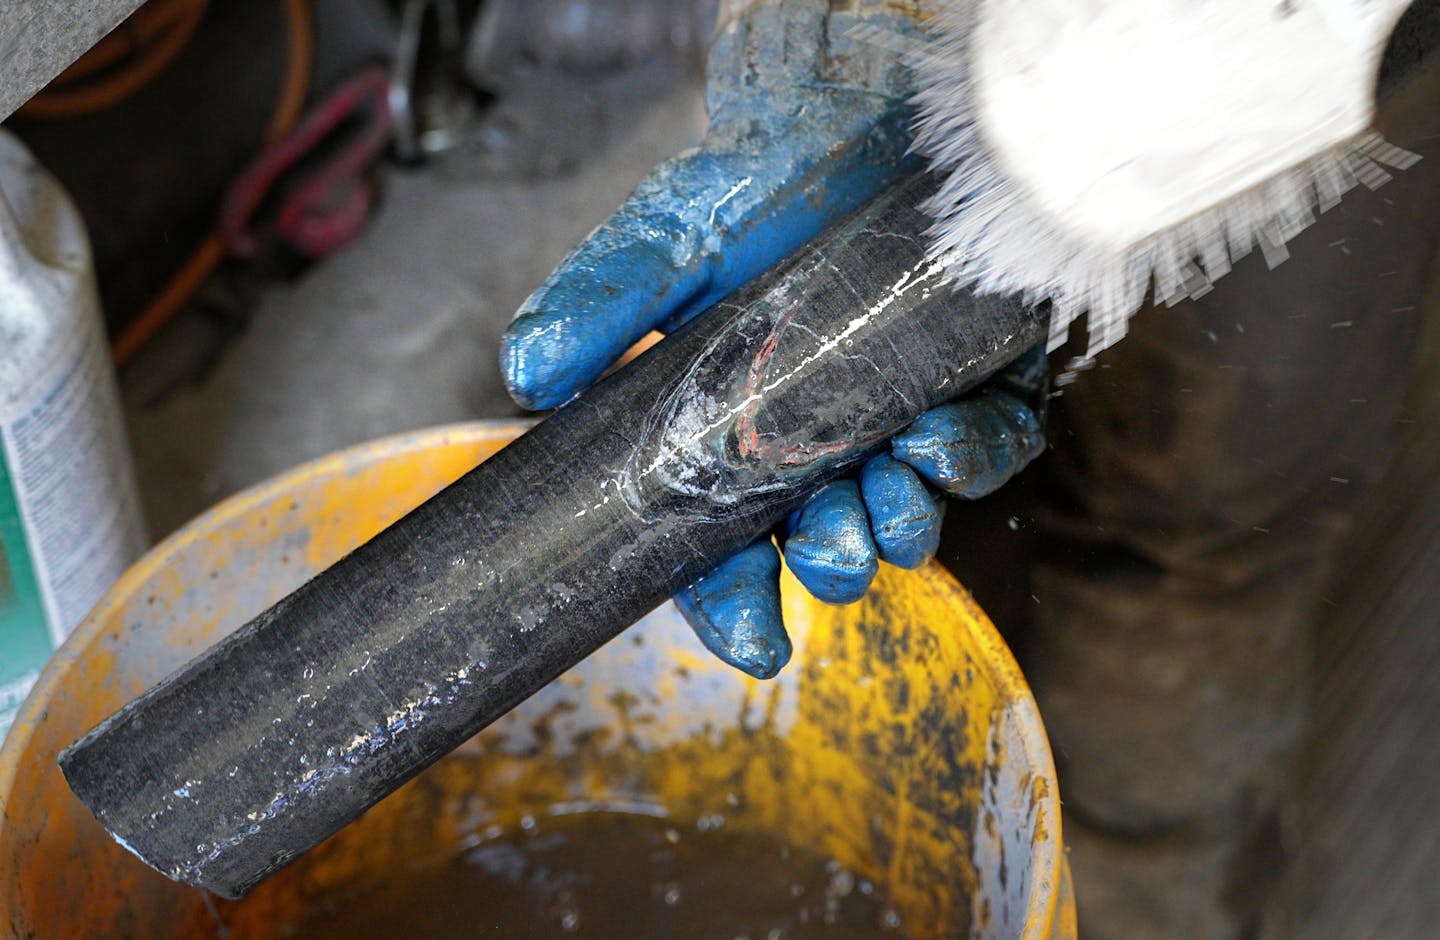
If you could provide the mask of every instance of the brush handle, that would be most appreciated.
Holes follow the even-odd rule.
[[[925,246],[929,221],[916,207],[934,188],[925,177],[911,177],[546,420],[517,441],[92,731],[60,757],[73,790],[109,830],[145,861],[171,877],[234,898],[336,830],[570,667],[717,563],[777,524],[817,486],[856,467],[924,411],[975,386],[1044,338],[1047,317],[1012,301],[951,292]]]

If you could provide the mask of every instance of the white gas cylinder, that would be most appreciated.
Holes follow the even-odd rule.
[[[145,546],[146,540],[113,370],[109,361],[87,237],[82,220],[67,193],[14,136],[0,128],[0,740],[51,653]]]

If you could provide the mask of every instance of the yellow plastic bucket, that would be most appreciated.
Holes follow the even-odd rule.
[[[71,795],[54,763],[60,750],[108,714],[500,448],[524,428],[517,424],[476,423],[397,436],[320,459],[224,502],[158,546],[120,580],[50,662],[0,749],[0,926],[6,936],[46,938],[227,936],[232,939],[275,936],[326,893],[382,877],[398,865],[446,854],[481,829],[584,800],[602,804],[639,800],[662,807],[680,824],[723,812],[728,827],[750,827],[820,851],[883,888],[909,936],[1074,938],[1075,916],[1063,854],[1053,761],[1032,696],[996,631],[964,590],[935,564],[914,573],[885,568],[866,601],[843,608],[820,606],[787,581],[784,601],[797,652],[780,679],[751,681],[710,658],[668,604],[240,902],[222,902],[162,878],[119,848]]]

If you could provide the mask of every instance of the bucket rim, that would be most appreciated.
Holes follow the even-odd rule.
[[[404,454],[454,443],[506,443],[533,427],[540,419],[513,418],[466,421],[401,432],[339,449],[290,467],[220,500],[150,548],[115,582],[52,655],[16,713],[6,737],[0,743],[0,834],[7,828],[4,795],[12,792],[21,767],[21,759],[46,719],[47,703],[54,699],[63,679],[102,635],[114,612],[147,586],[179,550],[293,491],[299,482],[336,476]],[[974,636],[996,684],[1000,708],[1006,709],[1015,721],[1022,750],[1033,774],[1051,783],[1037,798],[1037,808],[1047,819],[1045,837],[1032,842],[1032,860],[1026,888],[1029,899],[1050,898],[1044,910],[1029,910],[1021,940],[1048,940],[1062,911],[1059,891],[1064,880],[1060,804],[1054,760],[1036,700],[1008,645],[971,595],[950,572],[933,559],[922,568],[974,614]]]
[[[293,490],[297,481],[329,477],[403,453],[428,449],[444,443],[509,441],[534,425],[537,421],[521,419],[492,419],[453,423],[397,433],[333,451],[278,472],[215,503],[151,547],[114,582],[53,653],[16,712],[12,723],[0,746],[0,807],[4,807],[4,794],[11,792],[20,768],[20,759],[45,717],[44,703],[52,700],[63,677],[102,634],[112,612],[141,591],[181,548]],[[0,829],[5,828],[5,817],[0,813]]]

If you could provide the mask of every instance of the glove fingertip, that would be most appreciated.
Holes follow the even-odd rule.
[[[610,358],[608,349],[604,344],[577,341],[568,324],[559,316],[541,311],[519,315],[500,339],[500,365],[502,377],[512,398],[523,407],[534,410],[558,407],[592,382],[606,367]]]
[[[778,580],[780,557],[769,540],[762,540],[737,554],[675,596],[676,605],[706,649],[724,662],[758,679],[774,678],[790,659],[794,648],[784,628]]]
[[[878,554],[858,484],[855,480],[842,480],[828,484],[813,494],[793,523],[793,532],[785,543],[784,554],[791,571],[810,593],[823,602],[833,604],[851,604],[864,596],[878,570]]]
[[[906,533],[899,535],[886,535],[877,530],[876,539],[881,558],[888,563],[902,569],[911,570],[921,567],[936,555],[939,545],[939,528],[938,524],[920,533]]]
[[[825,603],[840,605],[853,603],[863,598],[878,571],[878,555],[872,543],[869,550],[859,557],[849,557],[837,554],[834,550],[807,540],[791,540],[786,547],[787,564],[800,582],[815,598]]]
[[[870,520],[875,542],[881,559],[895,566],[908,569],[918,568],[932,557],[938,549],[944,505],[921,480],[912,468],[891,456],[883,454],[869,460],[861,474],[861,494]]]

